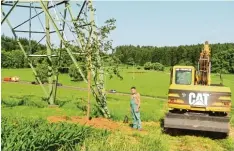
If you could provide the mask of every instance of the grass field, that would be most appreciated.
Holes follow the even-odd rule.
[[[78,150],[126,150],[154,150],[191,151],[211,151],[234,150],[234,120],[232,117],[232,126],[229,138],[220,140],[202,136],[191,135],[172,136],[162,133],[160,125],[160,119],[162,119],[167,110],[165,101],[157,99],[142,98],[141,114],[143,123],[144,132],[139,132],[128,130],[129,126],[121,123],[125,115],[130,116],[129,109],[129,96],[121,96],[114,94],[107,94],[108,106],[112,115],[113,120],[121,126],[118,130],[112,130],[106,135],[96,132],[98,135],[92,136],[87,133],[87,137],[82,141],[76,143],[75,148]],[[47,108],[47,103],[42,101],[43,92],[39,86],[20,83],[2,83],[2,116],[11,119],[23,119],[34,120],[41,119],[45,120],[50,116],[65,116],[69,117],[76,116],[85,116],[85,111],[81,109],[85,105],[85,101],[87,97],[87,92],[70,89],[66,89],[61,87],[58,88],[58,101],[61,107],[59,109],[53,108]],[[106,77],[106,89],[114,89],[120,92],[129,92],[129,88],[134,85],[141,94],[166,97],[169,84],[169,76],[168,72],[160,72],[148,71],[144,73],[129,73],[133,69],[124,69],[120,72],[125,79],[121,80],[114,78],[110,80]],[[31,69],[2,69],[2,78],[8,76],[19,76],[21,80],[33,81],[34,79]],[[60,75],[59,81],[64,85],[69,85],[81,87],[86,87],[85,83],[81,82],[71,82],[68,75]],[[223,75],[225,85],[231,88],[232,92],[234,92],[234,75]],[[212,75],[213,83],[219,83],[219,77],[215,75]],[[94,110],[94,99],[92,99],[91,106]],[[234,103],[234,94],[231,99]],[[95,116],[95,110],[91,113]],[[234,116],[234,111],[232,111],[232,115]]]

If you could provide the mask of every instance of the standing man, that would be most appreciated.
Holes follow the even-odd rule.
[[[136,91],[136,87],[131,87],[131,98],[130,103],[131,111],[133,118],[133,128],[135,129],[142,130],[141,124],[140,113],[139,108],[140,110],[140,94]]]

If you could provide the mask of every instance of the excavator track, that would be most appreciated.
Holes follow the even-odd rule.
[[[195,130],[202,131],[217,132],[224,133],[228,134],[230,129],[229,120],[231,119],[227,116],[223,117],[211,116],[204,114],[192,114],[186,113],[188,114],[182,114],[174,113],[168,112],[170,113],[167,113],[164,119],[164,128],[173,128],[180,129]]]

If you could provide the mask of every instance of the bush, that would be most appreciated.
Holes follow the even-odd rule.
[[[48,103],[39,99],[40,100],[31,97],[25,96],[17,98],[13,98],[3,99],[1,102],[1,104],[6,107],[22,106],[28,106],[42,108],[47,106],[48,104]]]
[[[144,69],[147,70],[151,70],[151,69],[159,71],[164,71],[164,66],[161,64],[157,62],[155,63],[148,62],[144,64]]]
[[[142,68],[139,66],[137,66],[137,69],[140,70]]]
[[[63,67],[58,69],[59,73],[65,74],[69,73],[69,68]]]
[[[48,81],[48,66],[46,62],[41,63],[43,64],[38,64],[36,68],[36,71],[38,75],[37,75],[40,79],[42,83],[47,83]]]
[[[153,63],[152,66],[154,70],[160,71],[164,71],[164,66],[161,64],[157,62],[155,63]]]
[[[71,77],[73,81],[83,81],[83,79],[77,68],[74,64],[72,64],[69,69],[69,76]],[[87,77],[87,70],[85,64],[80,64],[81,70],[82,70],[85,77]]]
[[[148,70],[152,69],[152,65],[151,62],[146,62],[144,65],[144,69],[147,70]]]
[[[5,50],[1,51],[1,64],[3,68],[23,68],[25,65],[25,60],[23,52],[20,50],[4,51]]]

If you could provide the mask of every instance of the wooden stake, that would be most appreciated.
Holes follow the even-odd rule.
[[[91,86],[91,70],[90,72],[91,68],[91,59],[90,48],[88,48],[88,68],[87,72],[88,72],[87,76],[88,84],[88,98],[87,102],[88,100],[87,105],[87,118],[89,121],[90,115],[90,100]]]

